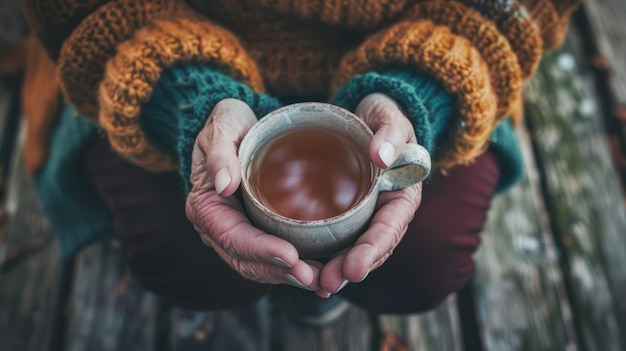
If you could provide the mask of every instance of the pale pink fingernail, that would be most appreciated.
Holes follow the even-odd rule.
[[[344,280],[341,285],[337,288],[335,292],[334,292],[335,294],[341,291],[349,282],[348,280]]]
[[[365,280],[368,276],[370,272],[371,271],[368,271],[361,280],[361,281]]]
[[[230,183],[231,182],[231,178],[229,172],[227,168],[221,168],[217,173],[215,177],[215,187],[217,194],[221,194]]]
[[[393,147],[389,142],[385,141],[381,144],[381,145],[378,151],[379,155],[379,156],[385,165],[387,166],[392,165],[395,152],[394,148]]]
[[[319,296],[326,299],[330,297],[331,293],[329,292],[325,291],[318,294],[318,296]]]

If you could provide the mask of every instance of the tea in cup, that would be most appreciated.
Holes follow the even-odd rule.
[[[287,106],[270,113],[253,126],[243,139],[239,149],[239,158],[242,168],[242,188],[244,205],[253,224],[268,233],[281,237],[294,245],[302,258],[325,258],[354,242],[359,235],[365,231],[373,214],[379,192],[396,190],[418,183],[428,176],[430,169],[430,156],[424,148],[416,144],[407,144],[395,163],[383,170],[375,165],[369,157],[369,147],[373,134],[365,122],[350,112],[334,105],[319,103],[302,103]]]

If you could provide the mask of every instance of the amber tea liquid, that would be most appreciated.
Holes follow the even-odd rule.
[[[248,181],[252,193],[267,207],[285,217],[300,220],[317,220],[330,218],[345,212],[358,203],[367,193],[372,183],[373,175],[373,166],[369,158],[368,152],[356,143],[330,128],[308,126],[294,128],[280,134],[258,149],[251,162]]]

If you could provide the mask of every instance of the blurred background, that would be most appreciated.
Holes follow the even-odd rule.
[[[339,322],[324,328],[311,328],[293,322],[276,310],[267,298],[242,311],[195,313],[178,310],[141,289],[128,273],[119,244],[113,240],[95,243],[70,260],[58,262],[56,236],[38,207],[36,193],[23,156],[26,116],[32,121],[48,113],[58,114],[63,102],[55,83],[54,67],[36,40],[30,37],[17,0],[0,0],[0,351],[45,350],[429,350],[437,351],[480,350],[626,350],[626,91],[626,2],[622,0],[587,1],[573,16],[565,46],[545,55],[535,77],[526,85],[525,124],[518,130],[527,170],[525,180],[494,202],[476,261],[476,273],[471,283],[435,310],[425,314],[405,316],[375,315],[353,307]]]

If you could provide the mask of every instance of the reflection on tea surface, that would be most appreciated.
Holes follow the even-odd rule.
[[[267,207],[285,217],[300,220],[317,220],[330,218],[345,212],[360,201],[367,193],[372,182],[373,167],[366,150],[332,129],[320,127],[299,127],[287,131],[277,136],[258,150],[250,166],[249,182],[252,193]]]

